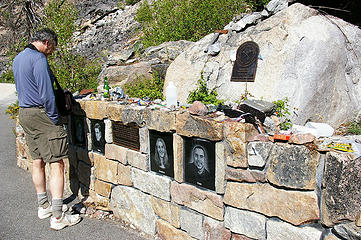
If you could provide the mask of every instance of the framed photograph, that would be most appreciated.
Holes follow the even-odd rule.
[[[174,178],[174,172],[173,141],[173,133],[165,133],[154,131],[149,131],[150,145],[150,161],[151,171],[153,171]]]
[[[86,144],[86,136],[85,119],[83,116],[73,115],[72,116],[72,134],[73,134],[72,138],[75,145],[84,147]]]
[[[211,190],[215,190],[215,143],[211,141],[205,139],[197,138],[190,138],[184,137],[184,173],[185,181],[192,184]]]
[[[105,150],[105,125],[104,121],[100,120],[91,120],[91,132],[92,146],[92,150],[100,153],[104,154]]]

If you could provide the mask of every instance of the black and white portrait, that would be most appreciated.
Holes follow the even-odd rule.
[[[84,146],[86,141],[85,140],[85,134],[84,121],[84,117],[75,115],[72,116],[72,117],[73,137],[74,144],[80,146]]]
[[[153,131],[149,131],[150,139],[150,150],[151,158],[150,156],[151,166],[151,170],[174,178],[173,161],[173,135],[170,133],[164,133]]]
[[[102,153],[104,153],[105,147],[105,125],[104,121],[100,120],[91,120],[91,126],[92,144],[92,149],[95,151]]]
[[[186,182],[192,183],[203,187],[211,190],[215,190],[215,144],[212,142],[204,139],[196,138],[185,138],[184,144],[185,166],[185,178]]]

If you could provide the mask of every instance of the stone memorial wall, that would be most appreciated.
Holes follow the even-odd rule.
[[[327,150],[321,150],[313,143],[300,145],[283,142],[261,141],[251,141],[259,133],[253,125],[230,120],[218,121],[209,115],[202,117],[191,115],[187,110],[171,111],[165,108],[152,109],[146,106],[126,105],[102,101],[79,101],[81,108],[72,116],[68,118],[69,159],[67,166],[67,185],[69,189],[78,194],[98,209],[112,212],[117,219],[132,226],[145,234],[163,239],[360,239],[361,232],[356,223],[360,224],[361,182],[361,160],[353,153],[345,153]],[[184,157],[189,139],[201,139],[214,143],[214,187],[186,181],[185,174],[187,161]],[[113,140],[113,124],[121,124],[135,128],[140,135],[128,140],[135,142],[139,140],[139,148],[130,149]],[[25,169],[31,169],[31,161],[21,128],[17,126],[17,148],[18,166]],[[151,155],[156,149],[157,143],[150,142],[158,138],[163,138],[171,164],[162,163],[162,167],[158,169],[152,168]],[[92,142],[98,136],[92,136],[92,129],[99,121],[104,123],[104,144],[104,155],[103,147]],[[82,126],[85,138],[85,145],[81,140],[82,135],[76,125]],[[172,171],[161,170],[171,165]]]

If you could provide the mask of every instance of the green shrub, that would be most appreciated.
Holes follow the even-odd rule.
[[[218,95],[218,94],[215,89],[208,89],[206,83],[204,79],[203,74],[201,74],[201,79],[198,80],[197,84],[197,88],[193,91],[190,92],[187,99],[187,103],[192,103],[195,101],[199,101],[206,105],[211,104],[215,105],[216,106],[219,104],[225,102],[222,100],[217,99]]]
[[[152,78],[147,78],[143,75],[141,76],[137,76],[136,81],[132,83],[124,85],[124,90],[126,94],[130,97],[134,97],[141,98],[148,97],[150,100],[161,99],[163,100],[163,92],[164,80],[160,78],[158,73],[154,71]]]
[[[347,133],[350,134],[357,135],[361,135],[361,120],[356,120],[352,122],[351,122],[348,128],[347,129]]]
[[[47,27],[55,31],[58,36],[58,44],[57,49],[52,56],[49,57],[49,64],[51,67],[61,86],[68,89],[73,92],[91,88],[96,89],[98,84],[97,77],[101,70],[100,60],[96,59],[92,61],[83,56],[73,53],[71,49],[72,44],[71,40],[73,34],[76,29],[75,22],[78,16],[78,12],[75,7],[70,1],[58,0],[52,0],[46,7],[44,11],[46,16],[43,20]]]
[[[196,41],[208,34],[218,29],[222,29],[231,21],[234,16],[247,11],[254,10],[258,5],[262,5],[270,0],[201,0],[161,0],[155,1],[151,4],[145,0],[137,12],[136,19],[141,25],[142,30],[144,34],[143,40],[145,47],[156,45],[169,41],[183,40]]]
[[[273,101],[276,107],[275,112],[277,117],[279,117],[280,121],[280,129],[282,130],[286,130],[291,128],[293,124],[292,123],[289,117],[290,117],[289,106],[288,100],[289,102],[289,100],[286,96],[286,98],[279,100]]]

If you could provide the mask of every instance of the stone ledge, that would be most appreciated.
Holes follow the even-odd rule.
[[[316,221],[320,219],[317,200],[317,196],[314,192],[292,191],[288,191],[275,188],[268,184],[256,184],[242,183],[228,182],[224,199],[224,203],[237,208],[258,212],[270,217],[278,217],[286,221],[295,225],[299,225]]]
[[[180,230],[174,227],[170,224],[164,221],[165,220],[158,219],[156,222],[158,233],[159,238],[163,240],[175,240],[173,239],[182,240],[194,240],[194,238],[190,237],[187,233]]]

